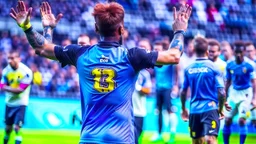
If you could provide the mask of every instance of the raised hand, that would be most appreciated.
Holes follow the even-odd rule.
[[[187,30],[188,25],[188,21],[190,17],[192,11],[192,7],[187,4],[188,5],[182,5],[177,13],[175,6],[173,9],[173,17],[174,21],[172,27],[173,25],[173,31],[175,32],[180,30],[185,31]]]
[[[16,6],[16,10],[17,10],[16,12],[14,8],[11,8],[10,16],[15,20],[20,27],[24,30],[28,29],[31,26],[30,21],[30,20],[32,9],[31,7],[27,10],[25,6],[25,5],[24,1],[18,1],[18,5]]]
[[[48,26],[52,28],[55,28],[58,23],[63,16],[64,15],[60,13],[60,15],[59,13],[56,19],[55,17],[52,13],[51,8],[48,2],[43,2],[40,8],[41,15],[42,19],[42,23],[43,27],[48,27]]]

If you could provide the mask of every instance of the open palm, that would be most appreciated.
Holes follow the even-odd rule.
[[[10,16],[16,21],[19,26],[21,26],[29,24],[30,20],[31,12],[32,12],[32,8],[29,8],[27,12],[25,5],[23,1],[19,1],[17,6],[16,7],[17,11],[14,10],[14,8],[11,8],[11,11]]]
[[[173,31],[176,31],[181,30],[186,31],[188,26],[188,21],[190,17],[192,11],[192,7],[187,4],[188,5],[182,5],[177,13],[175,6],[173,9],[173,20],[174,18],[173,27]]]
[[[48,2],[43,2],[43,4],[41,6],[40,10],[42,18],[42,23],[43,27],[47,27],[48,26],[52,28],[56,27],[56,26],[59,21],[63,16],[64,15],[60,14],[57,16],[57,20],[55,17],[52,13],[51,8]]]

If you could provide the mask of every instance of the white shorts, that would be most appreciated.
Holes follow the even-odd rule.
[[[229,96],[227,100],[228,104],[231,106],[232,110],[228,112],[229,111],[225,111],[225,116],[229,118],[233,118],[237,113],[239,117],[240,118],[247,118],[251,115],[250,114],[251,103],[253,95],[253,91],[251,87],[248,88],[243,90],[236,90],[231,86],[229,90]]]
[[[251,115],[251,120],[256,120],[256,109],[254,109],[249,113],[251,113],[250,117]]]

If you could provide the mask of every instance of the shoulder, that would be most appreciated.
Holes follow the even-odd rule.
[[[29,67],[22,63],[20,63],[19,66],[20,71],[23,73],[27,74],[32,75],[33,72],[32,71]]]
[[[8,65],[3,69],[2,74],[2,75],[6,75],[7,73],[11,71],[10,66]]]
[[[234,65],[235,65],[235,61],[233,60],[228,62],[227,63],[227,68],[229,68]]]

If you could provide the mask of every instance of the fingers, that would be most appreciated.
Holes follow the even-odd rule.
[[[26,11],[26,7],[24,1],[21,1],[21,7],[20,7],[22,11]]]
[[[186,18],[188,19],[190,16],[192,12],[192,7],[187,4],[186,8],[187,7],[185,14],[186,12]]]
[[[10,13],[10,16],[15,20],[16,20],[16,16],[12,13]]]
[[[219,120],[221,120],[225,118],[224,115],[222,116],[221,117],[220,115]]]
[[[31,6],[28,10],[28,12],[27,17],[31,17],[32,9],[32,8]]]
[[[48,14],[46,2],[43,2],[41,7],[42,7],[43,14]]]
[[[176,7],[173,7],[173,19],[176,20],[177,18],[177,14]]]
[[[51,12],[51,8],[48,2],[46,2],[46,7],[48,14],[49,14],[53,13]]]
[[[57,24],[63,16],[63,14],[61,13],[59,14],[58,15],[56,20]]]
[[[11,13],[16,17],[17,14],[15,10],[13,9],[15,8],[11,8]]]

